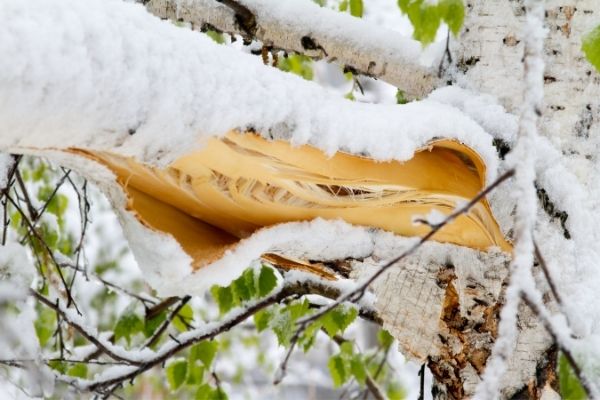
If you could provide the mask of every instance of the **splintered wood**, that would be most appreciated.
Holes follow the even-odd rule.
[[[171,234],[194,260],[194,267],[200,268],[218,259],[241,240],[248,237],[261,228],[292,221],[306,221],[319,217],[327,219],[342,219],[352,224],[381,229],[405,236],[422,236],[431,229],[425,224],[414,223],[414,219],[435,211],[447,216],[460,204],[473,198],[484,186],[485,164],[471,148],[451,140],[437,140],[414,154],[412,158],[404,162],[380,162],[364,157],[341,152],[329,157],[319,149],[308,145],[295,147],[282,140],[267,140],[257,135],[230,132],[225,138],[211,140],[200,150],[184,155],[164,170],[142,164],[133,159],[102,152],[91,152],[79,149],[72,150],[95,160],[111,168],[129,198],[128,208],[142,223],[155,230]],[[466,214],[458,217],[434,235],[433,240],[458,244],[479,249],[497,246],[507,251],[511,249],[492,214],[487,200],[483,199]]]

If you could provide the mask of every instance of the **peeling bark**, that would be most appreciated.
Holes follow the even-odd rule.
[[[504,254],[480,252],[454,246],[444,254],[438,249],[433,253],[425,249],[419,251],[375,283],[373,290],[377,297],[376,308],[383,321],[383,325],[399,341],[400,349],[410,359],[420,362],[426,362],[435,378],[434,398],[445,399],[461,399],[472,395],[484,369],[497,333],[498,315],[503,303],[504,290],[508,282],[508,271],[509,257]],[[519,336],[507,373],[502,379],[503,397],[508,398],[538,382],[536,377],[547,362],[547,353],[553,344],[549,335],[526,305],[521,305],[519,317]],[[379,258],[385,258],[386,254],[376,253],[362,264],[355,264],[355,275],[369,274]]]

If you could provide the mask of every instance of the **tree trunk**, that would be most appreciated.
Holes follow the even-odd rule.
[[[433,259],[423,250],[389,273],[375,285],[374,290],[378,297],[377,306],[386,326],[399,341],[401,349],[408,357],[427,364],[434,376],[433,398],[459,399],[472,395],[484,369],[497,334],[496,330],[505,287],[508,282],[508,260],[501,256],[456,248],[436,251],[447,254],[447,260]],[[600,125],[597,116],[600,110],[600,76],[585,59],[580,48],[582,35],[592,29],[598,22],[596,17],[600,11],[600,2],[593,0],[570,1],[550,0],[546,7],[546,25],[549,31],[546,43],[545,104],[540,131],[563,153],[567,167],[585,184],[596,186],[600,178],[592,174],[598,163],[598,148]],[[494,95],[509,112],[519,115],[522,97],[523,51],[521,32],[525,16],[523,0],[470,0],[466,2],[468,14],[461,37],[451,47],[456,69],[451,73],[454,83],[474,91]],[[502,379],[502,398],[541,398],[546,389],[557,390],[556,364],[557,350],[546,330],[527,306],[522,304],[519,310],[518,324],[519,336],[507,372]],[[549,218],[562,214],[553,222],[562,224],[566,240],[571,239],[565,227],[566,213],[545,207]],[[545,192],[541,192],[542,206],[547,206],[548,199]]]

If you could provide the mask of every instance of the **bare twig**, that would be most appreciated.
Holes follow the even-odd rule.
[[[8,216],[8,199],[4,198],[8,194],[13,183],[13,178],[18,168],[19,163],[22,157],[21,155],[12,155],[13,161],[11,166],[8,171],[6,179],[6,187],[0,188],[0,198],[3,210],[3,229],[1,245],[5,245],[6,243],[8,230],[8,226],[10,222]]]
[[[557,303],[562,310],[563,307],[563,302],[561,297],[551,276],[549,269],[545,260],[536,242],[534,240],[534,249],[536,258],[537,258],[547,282],[548,282],[550,289]]]
[[[420,381],[419,388],[419,395],[418,400],[424,400],[425,388],[425,371],[426,363],[423,363],[420,368],[418,373]]]
[[[182,299],[178,297],[169,297],[151,307],[146,309],[146,319],[151,319],[155,317],[165,310],[172,306],[174,304]]]
[[[53,253],[53,252],[45,241],[40,235],[35,228],[31,228],[30,232],[39,242],[46,251],[48,255],[51,259],[56,268],[66,293],[69,304],[73,304],[77,312],[81,315],[80,311],[72,296],[72,294],[64,276],[63,272]],[[27,225],[31,227],[31,222],[27,216],[18,204],[17,204],[7,192],[6,197],[8,200],[17,210],[20,213]]]
[[[139,362],[117,354],[107,347],[82,325],[78,322],[71,319],[69,315],[61,308],[57,299],[56,304],[41,294],[30,288],[30,293],[36,300],[60,314],[64,321],[77,330],[80,334],[110,357],[117,361],[121,361],[127,364],[136,365],[142,364]]]
[[[283,360],[275,374],[273,384],[276,385],[280,383],[285,377],[287,373],[287,366],[290,359],[292,353],[295,348],[300,337],[305,328],[301,329],[297,329],[291,339],[289,347]]]

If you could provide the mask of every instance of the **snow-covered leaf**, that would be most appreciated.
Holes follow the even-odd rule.
[[[355,320],[358,314],[357,310],[354,308],[341,305],[326,313],[323,317],[320,318],[324,328],[330,337],[332,337],[339,333],[343,333],[348,326]]]

